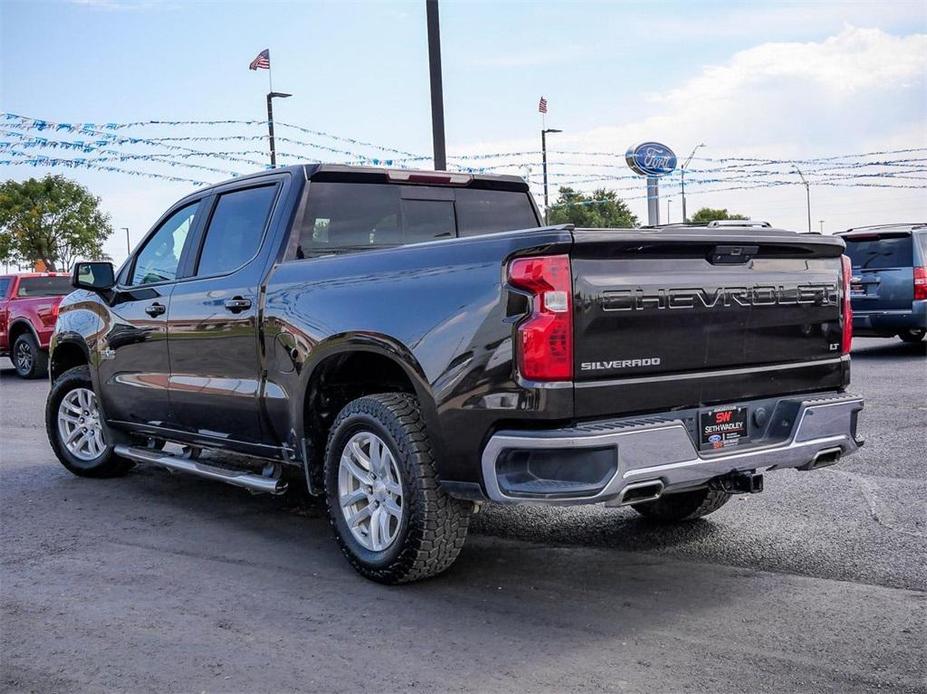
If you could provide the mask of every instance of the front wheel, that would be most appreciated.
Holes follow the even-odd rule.
[[[46,403],[46,428],[49,441],[60,462],[75,475],[87,477],[110,477],[124,474],[132,467],[132,463],[116,455],[106,441],[101,419],[101,413],[87,366],[81,366],[66,371],[53,384]]]
[[[723,491],[705,488],[691,491],[669,494],[662,496],[655,500],[632,505],[632,508],[643,516],[650,519],[665,522],[677,522],[694,520],[705,516],[717,510],[730,499],[731,494]]]
[[[327,444],[324,475],[326,500],[330,521],[342,551],[355,569],[365,577],[386,584],[406,583],[437,575],[451,566],[465,542],[469,521],[469,510],[465,503],[449,497],[438,484],[433,453],[417,401],[408,394],[390,393],[362,397],[351,402],[341,411],[332,427]]]
[[[897,334],[902,341],[909,343],[917,343],[922,341],[927,334],[927,330],[923,329],[910,329]]]
[[[26,379],[32,379],[44,377],[47,373],[48,357],[47,352],[41,350],[34,336],[30,332],[26,332],[17,337],[14,343],[11,356],[17,375]]]

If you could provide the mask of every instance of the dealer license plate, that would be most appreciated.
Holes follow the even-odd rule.
[[[747,437],[747,407],[727,407],[725,408],[717,408],[701,413],[700,418],[700,440],[702,446],[718,449],[736,445],[743,438]]]

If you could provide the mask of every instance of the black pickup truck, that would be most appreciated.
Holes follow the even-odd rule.
[[[51,348],[46,427],[58,459],[76,475],[109,478],[145,462],[275,495],[301,485],[326,498],[330,520],[345,555],[360,573],[380,582],[397,583],[433,576],[451,566],[465,541],[470,514],[486,502],[627,505],[661,522],[694,519],[716,510],[735,493],[761,491],[764,472],[783,468],[816,469],[855,451],[860,399],[846,393],[850,372],[849,268],[841,239],[749,226],[582,229],[543,226],[525,182],[515,177],[309,165],[272,170],[197,191],[168,209],[117,273],[109,263],[77,263],[73,292],[62,304]]]

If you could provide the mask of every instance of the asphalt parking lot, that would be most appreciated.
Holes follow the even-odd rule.
[[[450,574],[421,584],[391,588],[364,581],[342,559],[319,510],[143,466],[121,480],[76,479],[56,462],[46,441],[42,415],[47,382],[17,380],[7,360],[0,361],[0,688],[4,691],[178,691],[271,692],[296,691],[666,691],[670,692],[927,691],[927,361],[924,348],[890,340],[857,339],[854,352],[853,390],[867,399],[861,427],[868,444],[859,454],[823,471],[771,473],[764,494],[738,498],[707,519],[676,529],[648,524],[627,508],[487,509],[477,516],[466,548]]]

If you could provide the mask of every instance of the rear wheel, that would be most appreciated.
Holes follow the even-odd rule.
[[[53,384],[46,403],[46,429],[50,444],[60,462],[70,471],[76,475],[88,477],[110,477],[124,474],[132,467],[132,463],[114,454],[112,445],[107,443],[101,420],[102,416],[87,367],[82,366],[68,370]]]
[[[897,334],[902,341],[909,343],[916,343],[922,341],[927,333],[927,330],[923,329],[910,329]]]
[[[330,521],[343,552],[354,568],[365,577],[387,584],[410,582],[434,576],[449,568],[459,554],[467,535],[469,516],[467,504],[449,497],[438,484],[433,453],[417,401],[411,395],[394,393],[366,396],[352,401],[339,414],[329,434],[325,464],[325,495]]]
[[[11,356],[17,375],[23,378],[29,379],[40,378],[47,375],[48,353],[40,349],[34,336],[29,332],[25,332],[15,339]]]
[[[725,504],[732,495],[723,491],[705,488],[693,491],[668,494],[655,500],[632,505],[632,508],[646,518],[666,522],[691,521],[705,516],[715,511]]]

